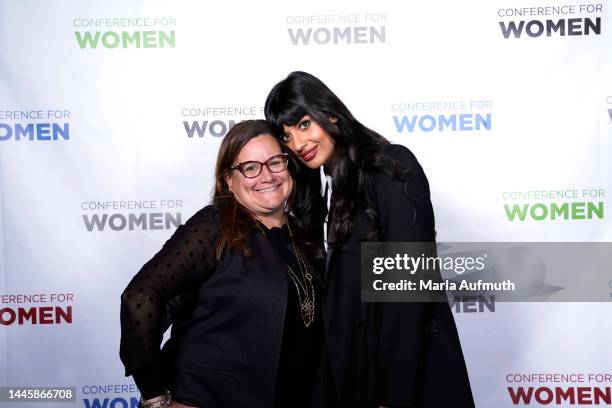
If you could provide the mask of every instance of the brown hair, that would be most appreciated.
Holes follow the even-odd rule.
[[[248,257],[252,255],[248,242],[248,237],[251,229],[259,223],[248,210],[238,202],[228,188],[225,178],[230,168],[245,145],[253,138],[263,135],[273,135],[269,126],[264,120],[245,120],[233,126],[224,138],[218,153],[215,172],[215,184],[213,198],[213,205],[218,209],[220,221],[216,247],[216,255],[219,260],[225,249],[229,249]],[[292,170],[293,166],[289,164],[288,169],[295,181],[294,174]],[[288,199],[288,204],[292,203],[293,191]],[[279,143],[280,148],[285,152],[285,147]]]

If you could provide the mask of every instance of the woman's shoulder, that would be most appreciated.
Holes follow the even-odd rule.
[[[214,218],[218,217],[219,211],[215,205],[209,204],[198,210],[190,219],[212,218]]]
[[[200,226],[210,228],[216,228],[219,223],[219,210],[213,205],[207,205],[199,210],[185,222],[185,226]]]
[[[405,146],[400,144],[393,144],[389,144],[384,146],[382,150],[383,154],[387,156],[396,161],[409,166],[413,164],[418,164],[418,161],[416,157],[412,152],[412,151]]]
[[[387,172],[379,171],[369,175],[368,189],[370,193],[383,199],[391,197],[397,194],[405,194],[410,191],[411,196],[416,196],[427,195],[429,190],[427,179],[422,168],[415,155],[405,146],[398,144],[388,144],[383,147],[382,152],[383,154],[394,161],[394,166],[398,165],[403,168],[403,176],[394,176]]]

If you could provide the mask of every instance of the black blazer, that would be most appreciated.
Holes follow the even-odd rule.
[[[470,407],[474,406],[467,372],[454,320],[448,303],[361,303],[360,258],[361,242],[368,241],[395,242],[435,242],[435,224],[427,178],[414,155],[405,147],[391,144],[384,152],[413,172],[404,192],[388,175],[373,174],[367,175],[367,192],[378,213],[379,233],[373,238],[367,238],[373,228],[363,212],[358,213],[355,228],[344,248],[328,250],[324,307],[324,319],[326,334],[326,361],[336,397],[335,406],[344,408],[389,406],[394,407]]]
[[[219,262],[214,261],[214,245],[216,238],[218,212],[211,205],[201,210],[177,230],[161,251],[134,278],[122,296],[122,327],[121,356],[126,368],[126,374],[154,372],[156,378],[163,377],[175,401],[204,408],[254,407],[269,408],[273,403],[285,318],[288,288],[288,278],[283,262],[272,243],[262,231],[254,229],[249,240],[254,257],[247,258],[226,250]],[[173,323],[171,336],[160,355],[159,346],[166,321]],[[155,323],[145,321],[150,312]],[[173,316],[160,316],[165,309]]]

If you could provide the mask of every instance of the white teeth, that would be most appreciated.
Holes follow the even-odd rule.
[[[267,189],[257,190],[255,191],[262,192],[269,192],[274,191],[279,188],[279,185],[273,187],[271,187]]]

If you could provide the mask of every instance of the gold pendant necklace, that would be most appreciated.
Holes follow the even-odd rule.
[[[303,280],[295,273],[289,265],[285,262],[290,277],[295,286],[298,296],[298,300],[300,307],[300,314],[305,327],[309,327],[313,322],[315,317],[316,301],[312,275],[308,270],[306,265],[294,241],[289,223],[287,223],[289,234],[295,254],[299,269]]]

